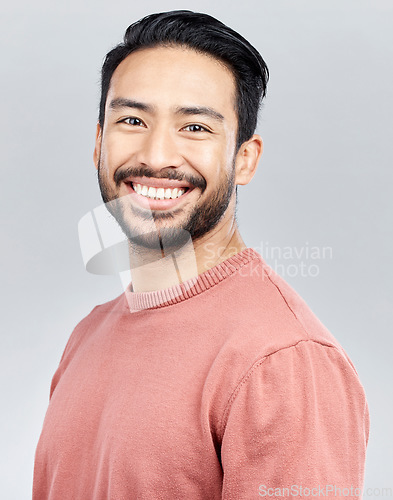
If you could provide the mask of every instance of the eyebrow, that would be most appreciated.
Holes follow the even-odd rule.
[[[208,107],[200,106],[194,106],[190,107],[179,107],[175,109],[175,114],[186,115],[204,115],[221,122],[224,121],[224,116],[212,108]]]
[[[188,116],[193,115],[202,115],[207,116],[215,120],[220,122],[224,121],[224,116],[220,113],[212,108],[203,106],[188,106],[184,107],[175,107],[175,114]],[[114,98],[110,103],[109,107],[113,110],[118,110],[124,108],[129,108],[138,109],[150,113],[154,113],[155,107],[145,103],[140,102],[135,100],[124,98]]]
[[[118,110],[124,108],[132,108],[137,109],[151,113],[154,112],[154,107],[144,103],[135,100],[124,98],[114,98],[110,103],[109,107],[113,110]]]

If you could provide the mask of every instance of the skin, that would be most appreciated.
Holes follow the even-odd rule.
[[[97,125],[94,160],[104,201],[116,211],[125,229],[134,235],[144,233],[139,239],[129,238],[132,285],[135,292],[163,289],[196,276],[246,248],[235,221],[236,185],[246,185],[255,173],[263,148],[261,136],[255,134],[235,152],[237,129],[237,115],[235,109],[235,81],[231,71],[224,64],[209,56],[181,46],[143,49],[131,54],[119,64],[112,77],[106,103],[104,127]],[[131,199],[125,177],[146,175],[150,178],[173,178],[186,181],[193,187],[181,203],[169,210],[153,210],[142,208]],[[159,246],[152,243],[165,235],[171,235],[165,241],[173,240],[176,253],[176,267],[172,255],[164,254]],[[185,240],[174,238],[174,234],[187,234],[181,229],[190,228],[192,217],[197,218],[196,235],[184,246]],[[190,108],[209,108],[217,115],[190,113]],[[110,106],[120,99],[141,103],[146,106],[133,105]],[[218,220],[211,224],[211,214],[224,206]],[[179,108],[187,108],[188,112],[179,112]]]

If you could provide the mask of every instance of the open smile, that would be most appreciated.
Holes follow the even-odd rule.
[[[153,210],[168,210],[182,203],[195,188],[186,182],[174,181],[169,179],[135,178],[132,179],[126,179],[124,183],[127,189],[127,193],[131,195],[134,202],[143,207]]]

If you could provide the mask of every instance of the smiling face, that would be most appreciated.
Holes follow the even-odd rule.
[[[166,243],[175,242],[182,244],[185,231],[196,241],[233,218],[236,199],[235,188],[237,181],[237,156],[235,152],[237,125],[235,106],[235,80],[230,70],[214,58],[179,46],[149,48],[132,53],[119,64],[112,77],[105,108],[105,121],[103,129],[98,126],[95,153],[95,159],[103,200],[122,228],[129,240],[148,248],[157,248],[157,235],[165,237]]]

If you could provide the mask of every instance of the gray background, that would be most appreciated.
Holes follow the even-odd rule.
[[[305,263],[318,265],[318,276],[296,276],[303,258],[281,258],[285,278],[302,296],[348,352],[357,369],[368,396],[371,415],[371,432],[367,461],[366,486],[373,488],[393,487],[391,330],[392,264],[391,219],[393,76],[393,2],[389,0],[326,0],[214,2],[128,1],[77,1],[59,2],[18,0],[3,7],[0,34],[2,42],[1,75],[1,218],[3,238],[1,364],[1,499],[30,498],[34,453],[48,402],[50,382],[72,328],[95,306],[122,293],[119,277],[89,275],[83,267],[76,224],[83,215],[101,203],[92,156],[98,101],[99,70],[104,54],[120,40],[127,25],[150,12],[183,8],[210,13],[240,32],[262,52],[271,72],[269,91],[258,129],[265,142],[265,150],[258,172],[249,186],[239,188],[239,225],[245,242],[258,250],[262,246],[283,248],[331,247],[333,257]]]

